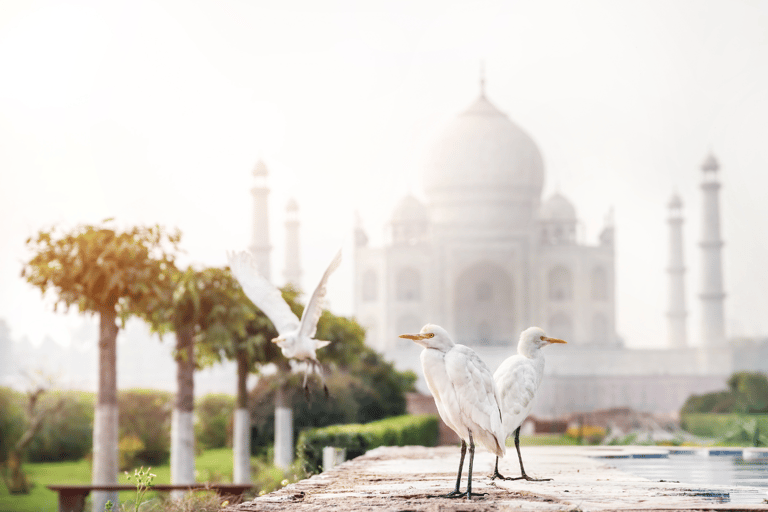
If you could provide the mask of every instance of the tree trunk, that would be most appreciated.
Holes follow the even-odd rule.
[[[194,437],[194,421],[193,417],[194,399],[194,371],[195,367],[193,339],[194,335],[194,325],[184,325],[176,330],[177,392],[172,419],[171,440],[171,484],[190,484],[195,482]],[[173,491],[171,495],[175,498],[184,497],[185,491]]]
[[[117,353],[116,342],[118,330],[115,310],[104,310],[100,312],[99,357],[99,380],[94,422],[93,439],[93,458],[92,483],[104,485],[117,483],[118,463],[118,418],[116,364]],[[118,493],[113,491],[99,491],[92,494],[93,512],[103,512],[106,501],[111,501],[117,506]]]
[[[284,383],[281,382],[278,387],[275,398],[275,428],[274,451],[274,465],[282,469],[287,469],[292,465],[294,452],[292,407],[286,400],[284,390]]]
[[[250,414],[247,405],[247,383],[249,359],[247,350],[238,349],[237,354],[237,397],[236,408],[234,412],[233,451],[234,465],[234,472],[233,483],[251,483],[250,464]]]

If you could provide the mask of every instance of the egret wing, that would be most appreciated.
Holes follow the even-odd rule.
[[[299,334],[310,338],[314,338],[317,328],[317,324],[321,315],[323,306],[323,300],[327,291],[326,285],[329,277],[340,266],[342,255],[342,251],[340,249],[324,273],[319,283],[315,289],[306,307],[302,316]]]
[[[472,349],[462,345],[456,345],[445,355],[445,362],[446,372],[454,387],[458,399],[463,418],[475,426],[471,429],[474,437],[491,452],[501,456],[505,453],[505,449],[501,413],[496,397],[492,373],[488,367]]]
[[[540,381],[534,366],[528,359],[520,355],[514,355],[505,360],[497,370],[494,376],[498,400],[501,407],[505,433],[508,437],[520,425],[528,415],[533,405],[534,397]]]
[[[300,322],[283,298],[281,292],[259,273],[257,264],[253,255],[244,251],[236,253],[228,253],[228,260],[230,269],[242,287],[246,295],[258,308],[262,310],[274,325],[280,335],[295,330],[299,327]]]

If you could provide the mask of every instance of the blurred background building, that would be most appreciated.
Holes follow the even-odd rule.
[[[480,97],[447,126],[430,151],[422,176],[425,202],[406,194],[393,212],[385,245],[372,248],[360,222],[355,229],[354,305],[356,318],[368,331],[368,342],[402,367],[421,373],[419,355],[421,348],[397,334],[416,332],[427,322],[444,326],[457,342],[473,347],[494,371],[506,357],[515,353],[519,332],[536,324],[553,336],[567,340],[569,345],[547,348],[546,374],[533,414],[552,417],[577,412],[626,406],[648,412],[677,412],[688,396],[723,389],[728,375],[740,369],[768,370],[768,344],[764,342],[739,343],[726,341],[718,194],[718,161],[710,154],[703,165],[704,225],[700,247],[703,266],[699,306],[704,310],[701,343],[690,345],[687,339],[683,242],[683,202],[676,194],[669,204],[669,240],[658,240],[669,245],[667,316],[669,339],[666,349],[636,350],[625,348],[616,332],[614,227],[608,204],[606,218],[597,240],[585,242],[575,206],[560,192],[542,199],[545,172],[542,155],[533,138],[489,101],[481,87]]]

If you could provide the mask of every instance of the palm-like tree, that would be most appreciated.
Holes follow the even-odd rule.
[[[66,233],[54,228],[40,231],[36,237],[27,239],[27,245],[33,254],[31,259],[25,263],[21,275],[44,292],[53,289],[58,299],[54,307],[77,307],[81,313],[99,314],[99,375],[97,401],[95,412],[92,480],[94,484],[117,484],[118,462],[118,408],[117,404],[116,341],[119,327],[117,320],[123,325],[128,317],[139,312],[151,311],[164,297],[162,283],[169,270],[174,268],[174,256],[180,237],[179,231],[169,233],[159,226],[135,227],[121,231],[108,227],[111,221],[107,219],[101,226],[81,225]],[[93,511],[103,511],[106,500],[117,501],[116,493],[98,492],[93,495]]]

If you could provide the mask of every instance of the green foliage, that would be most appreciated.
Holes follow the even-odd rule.
[[[197,420],[195,427],[195,434],[196,440],[203,449],[222,448],[231,445],[232,428],[231,424],[235,403],[233,396],[224,394],[209,394],[196,400],[195,408]]]
[[[302,429],[349,423],[363,423],[405,413],[404,389],[390,391],[392,395],[399,391],[400,397],[393,397],[378,390],[363,377],[341,370],[335,370],[326,380],[330,395],[328,399],[322,396],[319,383],[311,383],[310,387],[318,391],[309,402],[305,399],[301,386],[302,375],[294,374],[287,377],[281,376],[262,377],[250,395],[251,411],[254,427],[251,446],[253,454],[265,453],[274,438],[275,395],[278,385],[284,385],[284,395],[285,403],[293,408],[294,430],[295,439]],[[409,379],[404,378],[405,382],[411,383]]]
[[[126,462],[130,464],[139,464],[158,465],[167,461],[170,454],[170,430],[173,401],[173,393],[155,390],[134,389],[120,392],[118,396],[119,418],[119,435],[121,439],[132,438],[138,439],[143,447],[134,454],[134,459]]]
[[[9,452],[24,433],[27,420],[24,412],[26,405],[26,397],[24,394],[7,387],[0,387],[0,463],[5,463]]]
[[[689,413],[681,415],[681,427],[688,432],[697,436],[720,439],[724,438],[734,431],[744,419],[753,419],[757,422],[756,426],[760,432],[768,433],[768,415],[752,415],[746,416],[734,414],[692,413]]]
[[[95,397],[93,393],[74,391],[53,391],[44,394],[40,400],[40,407],[44,409],[53,409],[54,404],[62,403],[54,413],[45,418],[40,429],[34,437],[27,449],[28,459],[33,462],[58,461],[71,461],[78,460],[91,452],[93,436],[94,407]]]
[[[82,225],[67,233],[55,229],[41,230],[36,237],[27,239],[27,246],[34,255],[25,265],[21,275],[44,292],[50,289],[54,291],[60,304],[67,308],[75,306],[82,312],[116,311],[124,320],[133,312],[154,310],[162,293],[161,284],[166,274],[166,269],[173,266],[174,253],[180,238],[179,232],[167,233],[160,226],[134,227],[121,232],[107,226],[110,222],[105,220],[102,226]]]
[[[737,372],[730,377],[728,383],[730,389],[735,398],[734,412],[750,414],[764,413],[768,413],[768,377],[764,374],[757,372]]]
[[[733,394],[729,391],[721,391],[697,395],[691,395],[686,401],[681,409],[681,414],[698,413],[715,413],[719,414],[724,413],[733,412],[735,401]]]
[[[307,473],[315,473],[321,470],[323,447],[330,446],[346,449],[347,458],[350,459],[363,454],[367,451],[380,446],[402,446],[413,445],[436,446],[438,438],[438,417],[433,415],[404,415],[366,424],[355,424],[337,425],[316,429],[307,429],[300,433],[297,449],[298,457]]]
[[[768,377],[764,374],[757,372],[736,372],[728,380],[729,389],[725,391],[714,392],[701,395],[692,395],[686,401],[681,410],[681,414],[698,413],[731,413],[754,414],[768,413]]]

